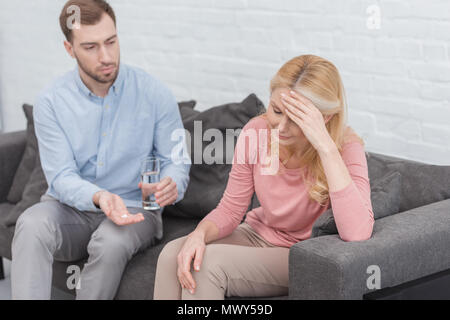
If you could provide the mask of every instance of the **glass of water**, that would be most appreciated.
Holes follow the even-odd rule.
[[[141,171],[142,193],[142,204],[144,210],[157,210],[161,207],[157,204],[154,192],[148,194],[144,190],[144,184],[151,184],[160,182],[160,160],[155,157],[147,157],[141,161]]]

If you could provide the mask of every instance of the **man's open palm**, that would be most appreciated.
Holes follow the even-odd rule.
[[[144,220],[144,217],[142,213],[130,214],[120,196],[109,192],[102,192],[99,198],[99,205],[107,217],[112,220],[115,224],[120,225],[126,225],[131,224],[138,223]]]

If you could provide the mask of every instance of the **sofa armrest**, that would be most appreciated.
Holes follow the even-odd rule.
[[[306,240],[298,243],[291,247],[289,258],[289,299],[361,299],[364,294],[371,292],[379,288],[373,288],[375,274],[371,266],[379,267],[380,288],[384,288],[394,286],[432,274],[450,268],[450,199],[447,199],[380,219],[375,222],[372,237],[366,241],[356,242],[345,242],[337,235],[323,236]]]
[[[26,143],[26,130],[20,131],[0,134],[0,203],[6,201],[7,196],[11,187],[14,176],[22,158],[25,149]]]

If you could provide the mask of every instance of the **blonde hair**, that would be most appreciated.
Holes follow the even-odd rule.
[[[347,141],[348,136],[356,137],[357,141],[364,144],[362,140],[351,129],[346,127],[347,106],[344,88],[341,78],[337,69],[332,63],[325,59],[314,55],[304,55],[293,58],[283,65],[271,81],[270,86],[271,95],[275,89],[282,88],[288,88],[300,93],[310,99],[323,115],[334,115],[325,125],[332,139],[335,143],[339,151],[342,152],[343,143]],[[309,187],[309,192],[310,198],[322,205],[327,205],[329,198],[329,190],[326,176],[317,151],[309,142],[301,158],[301,170],[304,179]],[[285,148],[289,153],[293,153],[280,144],[279,148]],[[267,120],[265,112],[261,116]],[[302,170],[305,166],[307,170]]]

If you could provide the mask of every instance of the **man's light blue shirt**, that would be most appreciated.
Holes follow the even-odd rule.
[[[152,155],[161,159],[161,179],[167,176],[171,177],[177,184],[178,194],[177,202],[183,198],[189,180],[190,158],[186,151],[184,131],[177,102],[169,89],[156,79],[141,69],[120,63],[118,76],[104,98],[94,95],[82,81],[77,68],[57,79],[39,95],[33,113],[41,163],[49,187],[46,193],[63,203],[84,211],[98,211],[92,200],[93,195],[99,190],[107,190],[120,196],[128,207],[142,207],[142,193],[138,186],[140,179],[140,163],[143,158]],[[174,130],[178,132],[176,139],[172,139]]]

